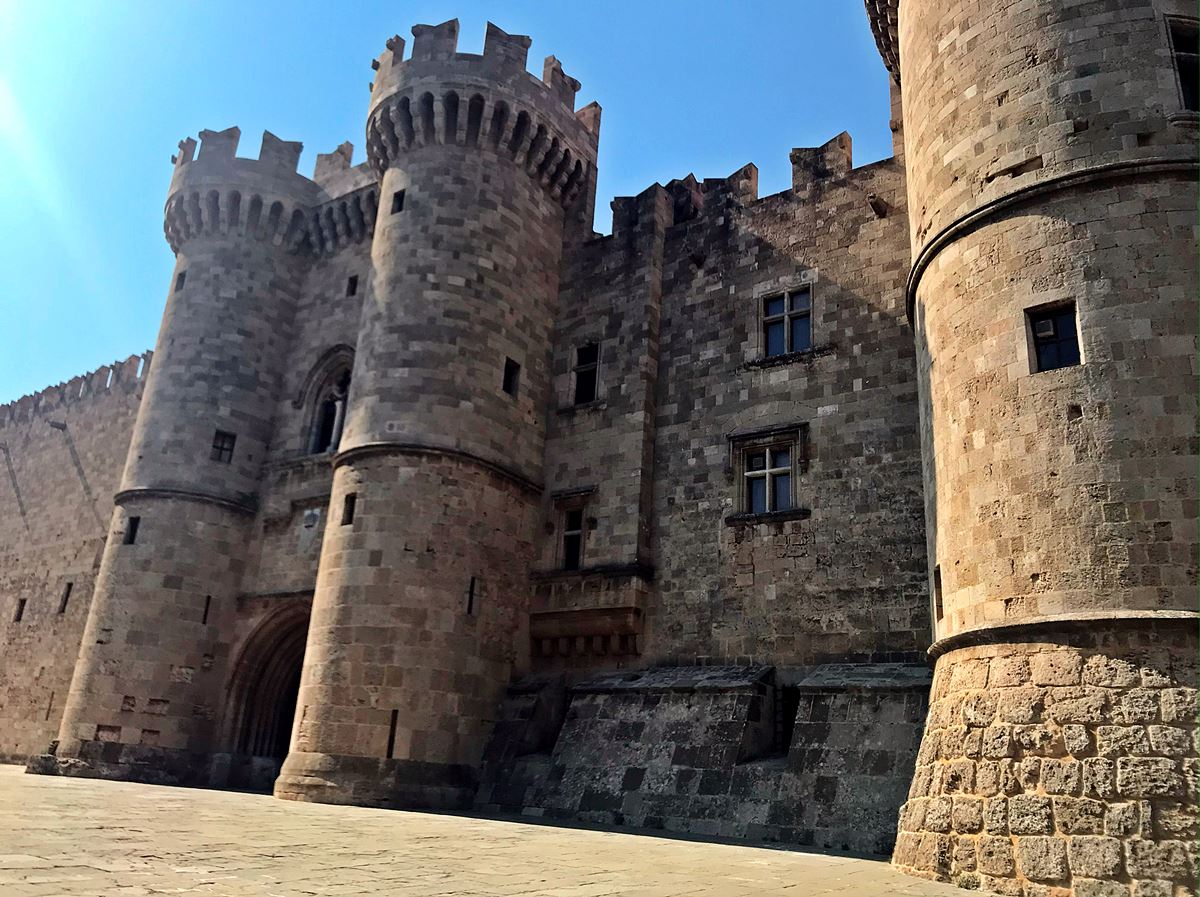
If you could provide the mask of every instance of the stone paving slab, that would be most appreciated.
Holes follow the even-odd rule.
[[[375,897],[799,897],[843,895],[866,897],[962,897],[958,888],[906,877],[883,862],[830,854],[806,853],[467,817],[294,803],[259,795],[24,775],[20,767],[0,765],[0,896],[5,897],[142,897],[167,894],[218,897]]]

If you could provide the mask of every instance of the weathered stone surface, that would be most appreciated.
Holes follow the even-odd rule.
[[[1028,878],[1042,882],[1053,882],[1065,879],[1068,873],[1066,843],[1065,839],[1052,837],[1028,837],[1017,840],[1017,862],[1019,871]]]

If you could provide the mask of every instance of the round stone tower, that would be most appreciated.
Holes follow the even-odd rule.
[[[1011,894],[1171,894],[1194,883],[1190,845],[1196,834],[1196,218],[1196,118],[1184,43],[1195,35],[1194,7],[1174,0],[1091,3],[912,0],[867,0],[880,49],[901,86],[913,259],[907,295],[918,348],[936,670],[930,711],[909,800],[902,810],[895,862],[916,873]]]
[[[265,134],[259,160],[236,158],[239,131],[203,132],[199,155],[193,160],[195,140],[181,143],[166,208],[165,232],[177,259],[146,390],[141,404],[60,732],[57,766],[64,772],[168,782],[204,783],[228,649],[220,624],[231,615],[242,574],[258,490],[303,263],[295,254],[305,238],[303,211],[317,199],[318,187],[295,172],[301,146]]]
[[[488,27],[483,56],[456,53],[458,22],[415,27],[411,60],[397,36],[377,62],[367,129],[368,159],[381,178],[381,198],[372,251],[372,275],[360,325],[347,420],[338,453],[291,749],[275,788],[277,797],[374,805],[444,807],[465,805],[473,795],[475,771],[518,654],[540,498],[545,411],[550,397],[549,357],[563,242],[591,224],[585,187],[593,176],[600,109],[573,110],[577,85],[551,56],[540,81],[524,69],[530,39]]]

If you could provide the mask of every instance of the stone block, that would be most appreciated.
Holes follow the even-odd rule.
[[[1073,897],[1129,897],[1130,893],[1129,886],[1118,882],[1079,878],[1073,878]]]
[[[1068,838],[1068,846],[1071,871],[1073,875],[1101,879],[1120,878],[1123,864],[1122,851],[1122,842],[1116,838],[1086,835],[1073,835]]]
[[[1030,682],[1030,670],[1028,658],[1021,655],[992,658],[989,678],[990,688],[1003,688],[1023,686]]]
[[[1193,845],[1179,841],[1157,841],[1134,839],[1125,842],[1126,864],[1130,876],[1134,878],[1163,879],[1181,883],[1192,883],[1195,879]]]
[[[1200,692],[1195,688],[1171,688],[1161,690],[1161,714],[1163,723],[1196,723],[1198,714],[1198,696]]]
[[[1149,725],[1147,729],[1151,747],[1154,753],[1172,757],[1183,757],[1192,750],[1192,737],[1186,729],[1171,726],[1157,725]]]
[[[1175,762],[1171,759],[1152,757],[1124,757],[1117,760],[1117,789],[1120,794],[1127,797],[1148,797],[1182,795],[1184,791],[1183,779]]]
[[[1035,686],[1066,686],[1075,685],[1080,682],[1083,660],[1078,652],[1067,650],[1044,651],[1033,655],[1030,662],[1031,680]]]
[[[1014,857],[1012,844],[1010,838],[985,835],[979,839],[978,848],[978,869],[982,872],[992,875],[1001,876],[1011,876],[1014,870]]]
[[[1050,834],[1054,829],[1052,815],[1052,801],[1045,796],[1033,794],[1025,794],[1012,797],[1008,802],[1008,823],[1011,833],[1017,835],[1031,835]]]
[[[1067,834],[1100,834],[1104,832],[1105,804],[1096,800],[1063,796],[1053,797],[1053,810],[1058,829]]]
[[[1065,880],[1068,875],[1068,868],[1066,842],[1064,838],[1032,836],[1019,838],[1017,842],[1017,861],[1019,872],[1032,880],[1042,882],[1056,882]]]
[[[977,797],[955,796],[953,800],[952,815],[952,827],[955,832],[972,834],[980,831],[983,824],[983,800]]]
[[[985,799],[984,808],[984,820],[985,830],[991,834],[1008,834],[1009,830],[1008,823],[1008,799],[1001,797]]]
[[[1149,753],[1149,742],[1145,728],[1141,726],[1098,726],[1097,731],[1097,752],[1102,756],[1113,758],[1144,755]]]
[[[1112,658],[1102,655],[1095,655],[1088,658],[1084,664],[1082,678],[1084,684],[1116,688],[1136,686],[1141,680],[1139,669],[1136,665],[1122,658]]]
[[[1082,761],[1083,769],[1083,776],[1082,789],[1084,795],[1103,798],[1116,796],[1116,764],[1112,760],[1105,758],[1087,758]]]
[[[1079,791],[1082,779],[1082,764],[1074,760],[1066,760],[1044,759],[1041,765],[1040,777],[1043,790],[1048,794],[1055,795],[1073,795]]]

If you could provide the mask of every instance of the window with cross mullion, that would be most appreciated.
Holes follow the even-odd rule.
[[[769,357],[810,350],[812,345],[811,310],[811,289],[805,288],[765,298],[763,302],[763,322],[765,355]]]
[[[747,513],[758,514],[790,510],[793,506],[792,495],[793,447],[789,445],[748,450],[746,457],[744,474],[746,481],[745,488]]]

